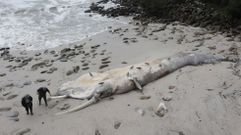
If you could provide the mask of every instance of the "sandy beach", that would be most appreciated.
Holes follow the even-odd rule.
[[[103,99],[97,103],[77,112],[56,116],[55,113],[71,108],[82,103],[82,100],[70,99],[48,100],[49,106],[39,106],[36,91],[39,87],[45,86],[49,88],[53,96],[63,83],[77,78],[85,73],[106,71],[114,68],[127,66],[153,59],[169,57],[179,52],[198,52],[206,54],[220,55],[234,59],[240,58],[241,44],[240,39],[233,37],[229,37],[223,33],[214,32],[199,28],[183,25],[177,22],[169,24],[154,24],[142,25],[138,22],[130,21],[127,26],[113,28],[109,27],[108,31],[101,33],[78,42],[46,50],[30,51],[21,51],[10,49],[1,49],[0,66],[0,135],[44,135],[42,134],[52,135],[166,135],[240,135],[241,131],[240,127],[241,123],[241,98],[240,71],[241,67],[239,63],[223,62],[198,66],[187,66],[176,71],[145,86],[142,93],[137,90],[132,91],[124,94],[116,95]],[[34,116],[26,115],[25,109],[21,105],[21,98],[26,94],[30,94],[33,98],[33,110]],[[154,111],[160,102],[164,102],[168,110],[163,117],[156,115]]]

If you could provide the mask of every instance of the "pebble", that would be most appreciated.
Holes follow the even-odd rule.
[[[142,116],[146,115],[145,114],[145,111],[143,109],[139,108],[135,108],[136,113],[137,112]]]
[[[151,96],[142,96],[141,95],[140,100],[147,100],[151,98]]]
[[[192,51],[196,51],[200,49],[197,48],[193,48],[195,49],[192,49]]]
[[[2,73],[1,72],[0,77],[2,77],[6,76],[6,73]]]
[[[165,101],[171,101],[172,99],[173,98],[169,95],[167,96],[166,96],[162,98],[164,102]]]
[[[74,73],[72,70],[68,70],[70,71],[67,71],[66,75],[68,76]]]
[[[60,62],[67,62],[68,61],[67,58],[62,58],[64,59],[60,59]]]
[[[170,86],[167,88],[172,89],[176,88],[174,87],[176,86]]]
[[[100,131],[97,129],[95,131],[95,135],[101,135]]]
[[[127,64],[127,62],[126,61],[122,61],[121,64]]]
[[[27,81],[22,84],[24,85],[31,85],[32,82],[31,81]]]
[[[163,117],[167,111],[167,109],[164,103],[162,101],[158,106],[155,112],[155,114],[161,117]]]
[[[216,46],[209,46],[208,48],[211,50],[215,50],[216,48]]]
[[[59,70],[55,67],[51,67],[47,72],[47,74],[49,74],[54,73],[52,72]]]
[[[47,80],[44,79],[37,79],[36,82],[43,82]]]
[[[88,66],[90,64],[86,63],[83,63],[82,66]]]
[[[73,72],[76,73],[79,71],[80,67],[78,66],[74,66],[73,68]]]
[[[121,126],[121,122],[117,121],[115,121],[114,124],[114,128],[117,129]]]

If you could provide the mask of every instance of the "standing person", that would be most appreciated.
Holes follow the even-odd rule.
[[[25,107],[27,114],[28,116],[29,114],[29,109],[32,116],[33,115],[32,108],[32,102],[33,98],[29,95],[28,94],[23,97],[21,102],[23,107]]]
[[[46,93],[48,92],[51,97],[51,95],[49,89],[45,87],[40,87],[37,91],[39,103],[40,106],[41,104],[41,100],[43,97],[45,104],[45,106],[48,106],[47,102]]]

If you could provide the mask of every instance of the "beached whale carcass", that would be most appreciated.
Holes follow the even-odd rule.
[[[213,63],[219,61],[223,61],[227,60],[224,57],[197,53],[184,53],[180,52],[170,57],[162,59],[158,59],[147,61],[143,63],[132,65],[125,67],[113,69],[102,73],[93,72],[85,74],[81,76],[75,80],[64,83],[60,88],[58,92],[58,96],[52,97],[52,99],[61,98],[72,98],[88,100],[81,105],[66,111],[57,114],[62,114],[79,110],[84,108],[98,101],[102,98],[115,94],[119,94],[123,93],[128,92],[137,88],[140,89],[145,85],[160,78],[165,75],[183,67],[190,65],[194,66],[202,64],[206,64]]]

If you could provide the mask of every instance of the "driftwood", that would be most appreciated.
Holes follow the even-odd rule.
[[[220,61],[226,61],[225,57],[210,55],[195,53],[177,53],[177,54],[167,58],[148,61],[138,64],[121,68],[113,69],[102,73],[98,73],[94,72],[88,73],[81,76],[77,79],[63,84],[60,88],[58,92],[58,96],[52,97],[52,99],[65,98],[73,98],[77,99],[88,100],[86,102],[76,107],[63,112],[57,114],[64,114],[69,112],[73,112],[84,108],[99,101],[102,98],[115,94],[121,94],[136,89],[142,89],[143,86],[160,78],[172,72],[185,66],[195,66],[203,64],[207,64],[214,63]]]

